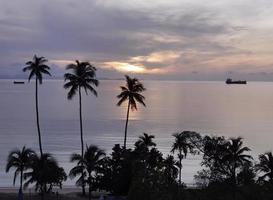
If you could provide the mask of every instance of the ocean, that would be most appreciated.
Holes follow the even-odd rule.
[[[223,82],[195,82],[173,81],[143,81],[145,87],[146,107],[139,106],[137,111],[131,112],[128,130],[128,146],[132,147],[138,136],[145,132],[154,135],[157,146],[165,155],[170,154],[170,150],[174,140],[171,134],[185,130],[195,131],[202,134],[219,135],[229,137],[243,136],[245,142],[252,150],[251,154],[256,158],[258,154],[273,150],[273,82],[251,82],[246,85],[227,85]],[[67,172],[72,168],[73,164],[69,162],[71,153],[80,153],[79,115],[78,96],[71,100],[67,100],[67,91],[63,88],[64,80],[46,80],[39,88],[40,124],[44,151],[53,154],[57,159],[59,163]],[[5,167],[8,153],[15,148],[20,148],[24,145],[38,151],[38,140],[35,119],[35,86],[34,82],[22,84],[13,84],[13,80],[0,80],[0,187],[12,187],[13,173],[5,173]],[[120,91],[119,86],[125,83],[121,80],[103,80],[97,89],[98,97],[83,94],[83,114],[84,140],[86,144],[95,144],[109,153],[114,145],[123,143],[124,129],[126,113],[126,104],[120,107],[116,106],[117,100],[116,96]],[[189,156],[183,163],[182,178],[185,183],[192,184],[194,175],[200,168],[201,156]],[[64,185],[74,185],[74,180],[68,180]]]

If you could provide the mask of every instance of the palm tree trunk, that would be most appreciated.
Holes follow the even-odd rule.
[[[180,150],[179,157],[179,183],[181,186],[182,172],[182,154]]]
[[[36,77],[35,93],[36,107],[36,118],[37,122],[36,120],[38,133],[39,141],[39,147],[41,156],[43,155],[42,146],[41,139],[40,126],[39,121],[39,117],[38,102],[38,78]]]
[[[20,172],[20,184],[19,195],[19,199],[23,199],[23,193],[22,189],[23,181],[23,169],[21,169]]]
[[[81,155],[83,159],[84,153],[84,149],[83,134],[82,119],[82,110],[81,95],[81,87],[79,87],[79,107],[80,123],[80,128],[81,144]],[[84,182],[82,184],[82,195],[85,196],[85,186]],[[82,181],[84,181],[84,172],[82,170],[82,179],[83,179]],[[80,164],[83,166],[83,163]]]
[[[127,114],[125,128],[124,144],[124,149],[126,149],[127,134],[128,121],[129,117],[130,105],[130,99],[128,103]]]
[[[91,178],[91,173],[89,173],[89,200],[91,200],[91,183],[92,185]]]
[[[232,174],[233,178],[232,176],[233,181],[232,179],[233,183],[233,199],[235,200],[236,198],[236,187],[237,183],[236,178],[236,165],[235,163],[232,170]]]

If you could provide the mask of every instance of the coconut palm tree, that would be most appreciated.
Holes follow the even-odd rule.
[[[8,171],[12,168],[15,168],[13,183],[14,186],[18,175],[19,173],[20,175],[20,184],[19,195],[22,195],[23,178],[23,174],[25,170],[26,170],[30,167],[30,163],[32,156],[36,155],[34,154],[36,153],[32,150],[24,146],[22,149],[23,150],[16,149],[10,152],[8,158],[6,168],[6,172],[10,172]]]
[[[83,183],[81,182],[86,182],[89,186],[89,199],[91,199],[92,184],[93,184],[96,175],[102,166],[104,157],[105,157],[105,152],[97,147],[98,146],[91,145],[87,146],[83,158],[81,155],[77,154],[72,154],[71,161],[73,162],[77,162],[77,165],[73,168],[71,169],[70,174],[69,174],[71,178],[73,178],[79,175],[80,175],[80,177],[77,182],[81,184]],[[84,171],[84,176],[82,176],[82,171]]]
[[[271,184],[273,184],[273,157],[272,152],[267,152],[265,153],[260,155],[259,157],[259,161],[260,161],[257,165],[257,169],[261,172],[264,174],[258,179],[263,180],[264,180],[268,179]]]
[[[128,100],[128,104],[127,111],[125,129],[124,143],[124,147],[126,150],[127,132],[128,122],[129,116],[129,112],[131,108],[132,111],[137,110],[137,102],[143,105],[144,106],[146,106],[144,102],[145,98],[144,96],[139,93],[143,93],[141,92],[145,91],[145,89],[142,83],[136,78],[132,78],[127,75],[125,75],[126,81],[126,86],[121,86],[121,92],[117,97],[119,100],[117,104],[119,106],[121,106],[124,102]]]
[[[249,155],[245,154],[245,152],[252,151],[247,147],[243,147],[243,143],[242,138],[238,137],[239,138],[231,138],[228,144],[227,145],[227,153],[223,158],[224,161],[228,161],[229,164],[230,162],[231,170],[231,178],[235,186],[237,183],[237,175],[236,175],[238,167],[240,167],[244,165],[245,164],[250,164],[250,160],[253,158]]]
[[[94,88],[94,86],[98,86],[99,82],[96,78],[96,68],[88,62],[81,62],[77,60],[76,59],[76,63],[70,64],[65,68],[68,70],[72,70],[72,73],[65,73],[64,75],[64,79],[68,82],[64,84],[64,88],[69,89],[68,96],[67,94],[68,99],[72,99],[77,93],[78,91],[79,99],[79,107],[80,127],[81,149],[81,155],[83,158],[84,150],[83,132],[82,117],[82,92],[81,94],[82,89],[85,90],[85,91],[87,95],[89,90],[92,93],[96,96],[97,96],[97,92]],[[84,196],[85,194],[85,188],[83,184],[82,188],[82,192]]]
[[[32,157],[30,165],[30,171],[26,172],[24,176],[26,180],[24,187],[26,187],[31,184],[35,184],[35,190],[40,192],[41,194],[41,199],[45,199],[44,198],[45,193],[50,193],[48,192],[52,191],[53,186],[57,186],[61,188],[62,186],[62,182],[66,180],[67,177],[65,172],[63,168],[58,166],[58,164],[54,157],[51,154],[45,153],[41,156],[36,155]]]
[[[171,155],[169,155],[165,158],[167,159],[164,159],[163,164],[163,173],[165,177],[167,180],[168,184],[172,183],[176,178],[178,174],[178,170],[176,166],[176,162],[173,156]]]
[[[157,144],[153,142],[153,139],[156,137],[153,135],[148,135],[147,133],[143,133],[143,135],[139,136],[139,138],[137,142],[136,141],[135,146],[143,147],[147,149],[149,149],[149,147],[157,146],[155,145]]]
[[[48,61],[43,57],[39,57],[35,55],[34,54],[33,60],[26,63],[26,67],[23,68],[23,72],[30,71],[28,79],[30,81],[32,77],[35,77],[35,93],[36,111],[36,121],[38,133],[39,141],[39,147],[41,156],[43,154],[42,147],[40,127],[39,121],[38,98],[38,81],[40,85],[41,83],[42,85],[43,75],[44,74],[51,76],[51,75],[48,70],[50,70],[50,67],[45,64]]]
[[[172,146],[171,152],[173,153],[176,151],[178,151],[178,157],[179,161],[177,164],[177,165],[179,169],[179,184],[181,184],[181,180],[182,164],[182,159],[186,158],[187,155],[190,151],[190,153],[194,151],[195,147],[191,142],[191,137],[190,132],[186,131],[182,131],[184,132],[172,134],[175,139],[175,141]]]

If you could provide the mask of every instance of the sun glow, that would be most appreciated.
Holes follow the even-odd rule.
[[[122,71],[125,71],[139,73],[143,73],[145,72],[145,68],[141,66],[133,65],[129,64],[125,63],[127,64],[124,64],[120,66],[119,65],[119,69]]]
[[[138,65],[134,65],[129,63],[121,62],[106,62],[108,63],[104,63],[108,66],[110,66],[119,71],[125,72],[142,73],[146,73],[146,71],[145,67]]]

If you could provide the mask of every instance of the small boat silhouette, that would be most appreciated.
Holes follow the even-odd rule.
[[[233,81],[233,80],[229,78],[226,80],[226,84],[247,84],[247,81],[245,80],[242,81],[242,80]]]
[[[26,82],[22,81],[15,81],[12,83],[17,84],[24,84]]]

